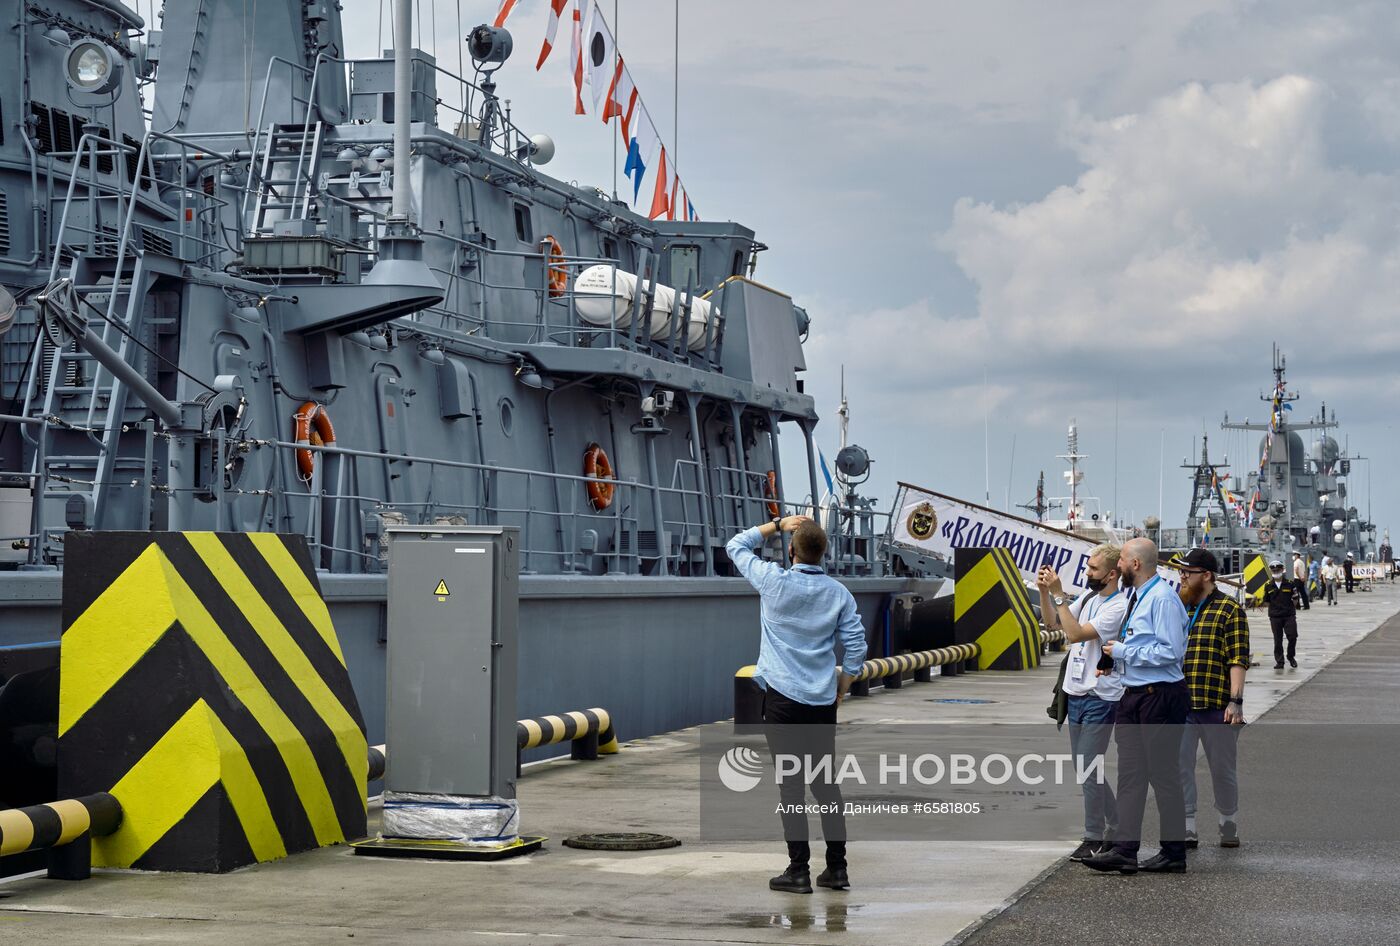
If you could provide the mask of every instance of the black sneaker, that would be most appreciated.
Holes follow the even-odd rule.
[[[1284,665],[1283,660],[1277,660],[1274,666],[1274,669],[1283,669]]]
[[[805,867],[795,867],[790,865],[784,873],[770,879],[769,886],[771,890],[793,893],[809,894],[813,892],[809,869]]]
[[[1185,834],[1185,846],[1189,849],[1197,849],[1199,845],[1199,838],[1197,832],[1189,830]]]
[[[1221,826],[1220,833],[1220,847],[1225,848],[1238,848],[1240,845],[1237,823],[1232,820],[1228,820]]]
[[[1069,857],[1070,861],[1081,862],[1099,853],[1103,847],[1103,842],[1098,840],[1086,839],[1074,850]]]
[[[822,887],[835,890],[844,890],[850,888],[849,876],[846,868],[829,866],[817,877],[816,884]]]
[[[1288,662],[1292,668],[1297,668],[1298,664],[1297,659],[1293,657],[1289,657]]]

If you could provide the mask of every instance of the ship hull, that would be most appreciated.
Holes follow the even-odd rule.
[[[731,717],[734,671],[756,660],[759,643],[759,599],[747,582],[738,578],[693,578],[561,576],[525,575],[520,580],[518,711],[525,718],[590,707],[608,708],[623,739],[638,738]],[[385,650],[388,637],[385,576],[319,574],[372,743],[384,741]],[[0,648],[57,642],[61,631],[61,572],[13,572],[0,575]],[[908,578],[841,578],[855,596],[871,642],[881,640],[889,596],[912,588]],[[920,593],[930,594],[937,581],[918,581]]]

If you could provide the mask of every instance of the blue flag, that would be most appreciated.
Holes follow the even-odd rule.
[[[687,219],[693,221],[698,221],[699,219],[696,213],[692,202],[687,199],[688,213]]]
[[[824,455],[819,448],[819,456],[820,468],[826,483],[827,492],[835,494],[833,478],[828,468]]]
[[[624,171],[625,175],[634,176],[634,204],[637,199],[642,181],[646,171],[646,167],[641,154],[637,137],[633,136],[630,141]]]

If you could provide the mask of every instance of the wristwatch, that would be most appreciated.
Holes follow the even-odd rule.
[[[1064,606],[1067,600],[1065,596],[1056,595],[1051,598],[1056,607]]]
[[[1228,701],[1229,703],[1236,704],[1242,706],[1243,704],[1243,697],[1230,697]]]

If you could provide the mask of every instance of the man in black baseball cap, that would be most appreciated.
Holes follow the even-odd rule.
[[[1244,724],[1243,697],[1245,674],[1251,661],[1248,623],[1243,607],[1216,587],[1217,559],[1210,551],[1198,548],[1173,561],[1182,579],[1180,595],[1190,617],[1184,671],[1192,702],[1183,731],[1181,761],[1187,848],[1195,848],[1198,843],[1196,820],[1197,795],[1195,777],[1198,746],[1203,744],[1211,774],[1215,804],[1219,815],[1220,846],[1238,847],[1238,784],[1236,768],[1238,730]]]

